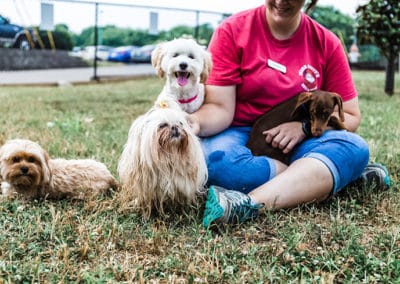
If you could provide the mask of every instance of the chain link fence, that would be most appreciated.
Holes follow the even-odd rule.
[[[94,27],[96,32],[95,37],[91,36],[88,40],[92,46],[104,46],[104,39],[103,28],[107,26],[114,26],[122,29],[141,30],[153,35],[156,40],[158,34],[167,32],[177,26],[186,26],[192,28],[190,36],[198,39],[198,27],[205,24],[214,28],[228,15],[223,12],[180,8],[181,7],[157,7],[149,5],[138,5],[132,4],[133,1],[122,3],[115,1],[65,0],[1,0],[1,7],[0,14],[9,18],[10,22],[27,27],[40,27],[43,18],[42,11],[43,4],[51,6],[53,14],[49,16],[55,25],[63,24],[71,35],[80,36],[84,31]],[[49,44],[54,52],[54,56],[40,56],[38,52],[23,53],[24,60],[13,60],[25,65],[11,67],[3,62],[12,62],[8,60],[2,60],[4,66],[0,66],[0,70],[46,69],[52,66],[63,68],[82,67],[82,61],[76,60],[77,55],[79,57],[83,54],[81,49],[86,47],[76,47],[74,51],[79,50],[78,54],[71,51],[71,64],[65,64],[65,52],[58,51],[54,44]],[[94,76],[96,80],[97,69],[114,64],[107,61],[107,55],[99,56],[97,47],[92,54],[82,59],[88,67],[94,68]],[[41,32],[37,39],[39,43],[54,41],[52,34],[48,32]],[[10,56],[9,52],[0,52],[0,56]],[[43,49],[43,45],[36,44],[36,49]],[[15,56],[21,57],[21,52],[14,52]],[[57,60],[58,52],[63,59]],[[52,64],[47,64],[46,59],[51,60]],[[116,46],[109,46],[109,52]],[[35,62],[35,66],[30,66],[30,62]]]

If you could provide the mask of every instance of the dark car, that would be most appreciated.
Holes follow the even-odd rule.
[[[151,54],[154,49],[155,49],[156,45],[145,45],[135,50],[132,54],[132,60],[130,61],[137,63],[150,63],[151,61]]]
[[[111,50],[108,56],[108,61],[123,62],[127,63],[130,62],[131,62],[132,56],[132,55],[138,47],[134,46],[120,46],[122,47],[118,47]]]
[[[26,50],[31,49],[32,45],[34,46],[35,40],[34,34],[33,34],[32,30],[29,30],[21,26],[12,24],[10,23],[9,19],[4,17],[0,15],[0,46],[24,49]]]

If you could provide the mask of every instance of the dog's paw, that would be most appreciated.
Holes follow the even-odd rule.
[[[2,197],[10,196],[13,195],[14,189],[13,191],[12,185],[7,182],[3,181],[2,183],[1,181],[1,189]]]

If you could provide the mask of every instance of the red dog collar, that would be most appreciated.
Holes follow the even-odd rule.
[[[196,95],[188,99],[179,99],[178,102],[182,104],[186,104],[191,102],[195,100],[196,99],[198,95]]]

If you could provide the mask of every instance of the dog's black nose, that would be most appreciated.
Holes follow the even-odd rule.
[[[27,174],[29,170],[29,168],[25,166],[22,166],[20,169],[22,174]]]
[[[171,127],[171,137],[179,137],[180,135],[178,126],[174,125]]]
[[[186,70],[188,66],[189,65],[185,62],[181,62],[179,65],[180,69],[182,70]]]

